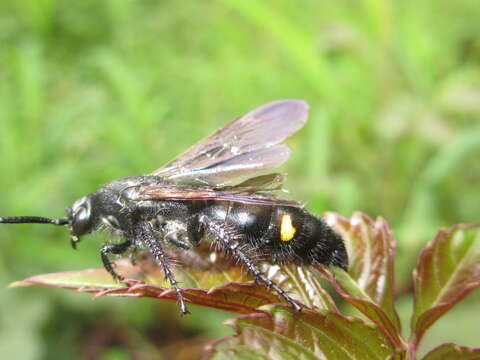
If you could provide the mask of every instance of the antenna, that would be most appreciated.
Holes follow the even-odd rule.
[[[13,224],[35,223],[39,223],[57,225],[64,226],[62,225],[67,225],[69,222],[68,218],[56,219],[51,219],[43,217],[31,216],[19,216],[15,217],[0,217],[0,223]]]

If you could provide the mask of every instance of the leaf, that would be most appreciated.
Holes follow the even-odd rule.
[[[209,251],[208,246],[193,252],[177,252],[169,255],[179,265],[174,268],[175,275],[181,286],[187,303],[210,307],[241,314],[256,312],[259,306],[281,302],[277,295],[263,285],[255,284],[246,270],[220,254]],[[110,274],[103,269],[92,269],[40,275],[34,276],[10,286],[44,285],[72,289],[82,292],[95,293],[95,298],[106,296],[147,297],[177,301],[176,296],[160,269],[147,254],[143,254],[135,264],[125,258],[115,261],[115,270],[127,279],[122,283],[113,280]],[[260,266],[267,276],[278,284],[293,297],[304,303],[308,307],[315,307],[337,311],[334,301],[322,287],[313,273],[315,270],[309,267],[301,267],[290,265],[281,267],[264,263]]]
[[[338,308],[330,295],[322,286],[318,279],[317,272],[318,271],[315,267],[307,266],[283,265],[281,266],[264,263],[262,269],[268,276],[272,280],[278,284],[285,291],[308,307],[329,310],[339,312]]]
[[[339,294],[348,302],[369,318],[372,322],[376,324],[389,340],[392,346],[402,352],[405,348],[405,342],[402,338],[400,333],[396,329],[384,310],[373,301],[350,275],[343,270],[338,268],[329,269],[323,268],[318,268],[324,278],[328,280]]]
[[[401,326],[399,318],[394,306],[394,261],[396,245],[392,236],[392,232],[387,222],[381,217],[374,221],[365,214],[358,212],[354,213],[351,219],[345,218],[338,214],[329,212],[325,216],[325,220],[336,232],[342,236],[346,244],[349,257],[349,274],[356,282],[359,288],[363,290],[375,304],[384,310],[397,331],[401,332]]]
[[[480,348],[476,348],[474,349],[457,345],[449,343],[447,344],[443,344],[429,352],[422,360],[445,360],[449,359],[464,360],[476,360],[480,359]]]
[[[207,354],[213,359],[235,358],[240,359],[250,359],[262,358],[275,359],[336,359],[387,359],[393,351],[389,342],[376,326],[369,325],[358,319],[344,317],[338,313],[323,310],[319,312],[307,310],[297,313],[285,306],[267,306],[261,308],[266,312],[240,316],[234,319],[227,320],[226,325],[231,326],[237,334],[213,343],[207,349]],[[248,348],[248,356],[243,356]]]
[[[433,241],[421,252],[418,263],[413,275],[415,301],[414,306],[414,312],[411,323],[412,333],[411,343],[414,347],[418,345],[426,330],[441,316],[472,291],[480,285],[480,223],[466,225],[457,225],[447,229],[440,230]]]
[[[334,213],[327,213],[325,217],[326,221],[336,232],[342,236],[346,244],[349,256],[349,269],[348,274],[342,270],[337,268],[327,269],[323,267],[317,268],[323,277],[327,279],[341,296],[380,327],[395,348],[403,350],[405,346],[404,342],[400,335],[401,331],[400,321],[394,306],[393,292],[394,288],[394,267],[395,243],[388,225],[384,219],[380,218],[374,221],[365,214],[357,212],[349,219]]]
[[[149,258],[143,258],[132,265],[130,261],[123,259],[116,262],[116,271],[127,278],[124,283],[119,283],[112,279],[111,275],[103,269],[91,269],[34,276],[12,285],[16,286],[42,285],[73,289],[82,292],[95,293],[95,298],[106,296],[147,297],[177,301],[176,295],[165,280],[160,268],[151,262]],[[184,288],[184,294],[187,303],[210,307],[237,313],[247,313],[254,312],[256,308],[262,305],[279,302],[278,298],[265,287],[251,282],[242,284],[250,280],[242,269],[234,267],[227,271],[220,271],[209,269],[193,272],[177,267],[176,276]]]

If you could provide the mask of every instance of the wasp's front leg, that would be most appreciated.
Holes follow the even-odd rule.
[[[114,270],[111,262],[108,255],[111,253],[117,255],[121,254],[128,250],[128,249],[133,243],[129,240],[119,244],[108,244],[104,245],[101,249],[101,258],[104,266],[107,271],[111,274],[113,278],[120,281],[123,280],[123,277],[117,274]]]

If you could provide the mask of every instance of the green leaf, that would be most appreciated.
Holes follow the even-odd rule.
[[[205,246],[194,252],[179,252],[170,254],[176,263],[182,264],[174,268],[175,276],[183,288],[184,295],[188,303],[220,309],[241,314],[256,312],[257,307],[284,301],[264,286],[255,283],[245,269],[222,255],[209,250],[209,246]],[[115,271],[128,279],[121,283],[113,280],[110,274],[103,269],[90,269],[34,276],[10,286],[18,286],[41,285],[72,289],[82,292],[94,293],[96,298],[104,296],[147,297],[176,301],[176,296],[165,279],[161,269],[148,255],[144,254],[134,264],[125,258],[115,261]],[[302,267],[291,265],[280,266],[263,263],[259,265],[267,276],[278,284],[293,297],[309,307],[338,311],[333,299],[322,287],[314,273],[316,270],[308,266]]]
[[[476,360],[480,359],[480,348],[476,348],[474,349],[453,344],[449,343],[450,344],[443,344],[429,352],[422,360],[444,360],[448,359],[463,360]]]
[[[248,348],[243,348],[239,346],[234,349],[228,349],[216,351],[214,355],[208,358],[214,360],[228,360],[234,358],[245,360],[271,360],[268,356],[260,354],[259,352],[252,350]]]
[[[349,273],[359,286],[370,298],[376,304],[385,312],[397,330],[401,331],[400,321],[394,306],[394,262],[396,243],[392,236],[392,232],[387,222],[381,217],[374,221],[365,214],[356,211],[350,220],[335,213],[327,213],[324,218],[345,240],[349,256]]]
[[[418,345],[426,330],[441,316],[472,291],[480,285],[480,223],[466,225],[457,225],[447,229],[440,230],[433,241],[421,252],[418,263],[413,275],[415,299],[414,312],[411,323],[412,333],[411,343],[414,347]]]
[[[115,263],[115,270],[128,279],[121,283],[116,282],[105,269],[91,269],[33,276],[23,281],[12,284],[14,286],[44,285],[77,290],[79,292],[95,293],[95,299],[103,296],[146,297],[176,301],[176,295],[165,280],[162,270],[148,258],[144,257],[132,265],[131,261],[123,258]],[[232,267],[227,270],[214,268],[192,271],[192,268],[178,267],[175,275],[184,288],[184,295],[187,303],[210,307],[241,314],[255,312],[257,307],[267,304],[279,302],[278,298],[264,286],[254,284],[242,269],[238,267]]]
[[[213,359],[224,359],[228,353],[229,358],[243,359],[248,358],[293,359],[386,359],[391,355],[393,350],[381,331],[375,326],[369,325],[358,319],[348,318],[334,312],[326,311],[317,312],[308,310],[297,313],[285,306],[270,306],[261,308],[266,312],[241,316],[227,321],[226,325],[231,326],[237,334],[211,344],[208,350]],[[243,357],[246,348],[249,352],[249,356]]]
[[[372,322],[376,324],[389,340],[392,346],[402,352],[405,348],[405,342],[384,310],[373,301],[370,297],[358,284],[350,275],[343,270],[338,268],[329,269],[323,268],[318,268],[324,278],[328,280],[339,294],[348,302],[369,318]]]
[[[333,285],[335,289],[343,298],[354,306],[382,329],[396,348],[403,349],[404,343],[400,336],[401,326],[399,318],[394,306],[393,292],[394,288],[394,267],[395,243],[388,225],[384,219],[380,218],[374,221],[365,214],[357,212],[349,219],[334,213],[327,213],[325,219],[334,230],[342,236],[346,244],[349,256],[349,269],[348,274],[340,269],[334,268],[330,270],[319,268],[320,273]]]
[[[261,268],[268,276],[272,280],[293,297],[301,302],[308,307],[312,308],[316,308],[338,312],[338,308],[330,295],[322,286],[318,279],[316,268],[309,266],[283,265],[281,266],[264,263]]]

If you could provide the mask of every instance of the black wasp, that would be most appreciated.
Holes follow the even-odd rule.
[[[59,219],[25,216],[0,218],[0,223],[43,223],[66,226],[71,231],[71,243],[74,249],[82,236],[105,227],[120,235],[123,242],[104,245],[101,249],[101,258],[106,269],[116,279],[123,279],[113,269],[109,254],[120,254],[140,248],[148,249],[161,267],[177,296],[181,313],[188,313],[184,298],[163,247],[170,246],[185,250],[196,248],[204,238],[210,239],[216,249],[232,256],[246,267],[256,280],[274,290],[298,311],[301,306],[257,268],[258,261],[267,260],[275,264],[319,264],[339,266],[346,269],[348,260],[343,241],[324,221],[308,212],[300,203],[275,197],[273,191],[280,189],[284,177],[280,174],[258,175],[259,172],[277,167],[288,159],[291,149],[280,143],[303,126],[307,120],[308,104],[299,100],[281,100],[266,104],[231,122],[150,175],[130,176],[116,180],[81,198],[68,208],[66,217]]]

